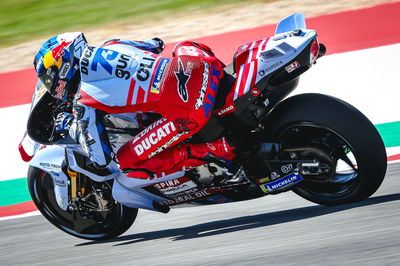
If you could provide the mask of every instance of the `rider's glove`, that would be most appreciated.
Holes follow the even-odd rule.
[[[64,137],[64,136],[68,135],[69,130],[74,118],[74,117],[72,114],[63,112],[58,114],[54,124],[55,130],[57,133]]]
[[[163,41],[159,38],[152,38],[154,39],[144,41],[150,49],[154,51],[155,53],[160,54],[164,50],[165,46]]]

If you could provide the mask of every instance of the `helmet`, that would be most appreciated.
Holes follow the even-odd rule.
[[[79,60],[82,55],[83,51],[88,45],[84,34],[80,32],[68,32],[54,37],[45,42],[37,53],[34,60],[34,66],[39,79],[50,93],[54,97],[65,102],[76,92],[78,83],[80,81],[79,66]]]

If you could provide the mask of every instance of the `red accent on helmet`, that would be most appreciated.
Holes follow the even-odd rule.
[[[52,49],[52,55],[55,61],[59,61],[59,60],[64,54],[64,53],[63,49],[67,47],[68,45],[72,43],[72,41],[68,42],[67,42],[64,40],[62,40],[61,44]]]

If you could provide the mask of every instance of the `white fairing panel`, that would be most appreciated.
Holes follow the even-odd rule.
[[[46,146],[45,148],[38,150],[33,158],[30,162],[30,165],[34,167],[38,168],[50,173],[51,172],[59,172],[64,164],[65,158],[65,151],[63,147],[62,147],[54,145],[50,146]]]
[[[317,36],[315,30],[302,30],[302,33],[298,35],[287,33],[278,34],[269,39],[264,51],[261,52],[261,56],[259,60],[259,66],[256,78],[257,82],[265,76],[290,62],[300,54],[313,39]]]
[[[128,207],[135,208],[142,208],[150,210],[157,211],[153,206],[153,200],[150,198],[140,194],[134,192],[121,185],[118,179],[115,179],[114,183],[113,184],[112,194],[114,199],[124,205]]]

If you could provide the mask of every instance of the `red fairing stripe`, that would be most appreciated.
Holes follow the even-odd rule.
[[[258,60],[256,60],[255,62],[254,60],[254,65],[252,77],[251,83],[249,89],[250,89],[255,85],[256,79],[258,68]]]
[[[136,84],[136,80],[133,78],[132,77],[131,82],[128,94],[127,101],[126,100],[126,105],[130,105],[132,101],[132,98],[134,93],[134,89]]]
[[[240,82],[238,93],[238,98],[242,96],[244,92],[248,78],[249,74],[250,66],[250,64],[245,64],[244,67],[241,81]]]
[[[34,157],[29,155],[28,155],[24,149],[21,143],[18,145],[18,149],[20,153],[21,157],[23,161],[28,162]]]

